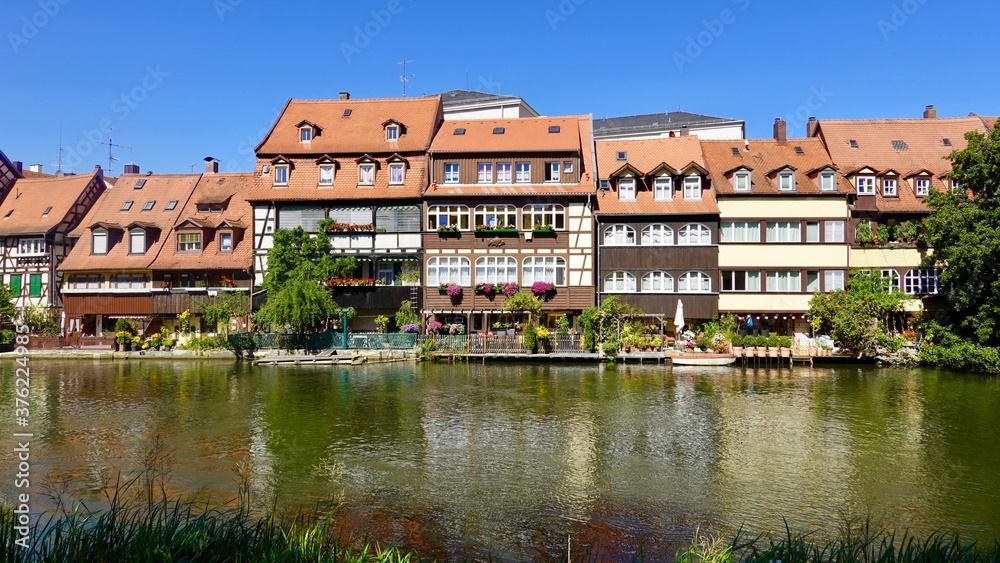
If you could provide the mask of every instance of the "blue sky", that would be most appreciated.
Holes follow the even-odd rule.
[[[822,3],[754,0],[714,0],[703,2],[549,0],[489,2],[402,0],[317,1],[209,0],[162,1],[6,0],[0,30],[0,64],[6,76],[0,83],[0,147],[11,159],[42,164],[53,172],[62,131],[66,171],[84,172],[107,161],[107,130],[113,126],[113,142],[132,147],[115,151],[118,158],[160,173],[202,170],[205,155],[220,158],[224,170],[250,170],[253,149],[288,98],[329,98],[346,89],[355,97],[401,96],[400,61],[410,58],[410,95],[431,94],[465,87],[520,96],[546,115],[589,113],[601,117],[681,110],[746,120],[750,137],[769,137],[775,116],[790,120],[790,134],[804,135],[803,117],[919,117],[926,104],[935,104],[941,116],[1000,114],[1000,65],[997,61],[1000,6],[997,2],[925,0],[849,0]]]

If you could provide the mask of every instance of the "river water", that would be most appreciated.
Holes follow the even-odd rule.
[[[925,534],[943,528],[992,544],[1000,526],[1000,379],[927,370],[894,370],[859,367],[766,370],[673,368],[658,366],[399,364],[342,368],[262,368],[227,362],[147,362],[31,361],[31,509],[51,509],[60,497],[99,503],[103,476],[118,471],[130,476],[159,436],[172,492],[219,505],[233,506],[240,466],[248,476],[254,504],[263,508],[327,507],[343,537],[397,543],[439,556],[488,553],[511,559],[536,558],[566,550],[567,541],[613,559],[627,558],[640,548],[652,559],[667,555],[697,527],[727,534],[741,527],[755,532],[792,530],[833,533],[848,519],[868,515],[878,524]],[[14,362],[0,363],[0,427],[7,436],[25,429],[15,426]],[[0,480],[3,497],[13,499],[14,444],[0,452],[0,460],[11,475]]]

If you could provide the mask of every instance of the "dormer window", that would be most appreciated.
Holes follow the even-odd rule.
[[[402,163],[390,163],[389,168],[389,185],[403,185],[405,181],[405,165]]]
[[[92,255],[106,255],[108,251],[108,231],[105,229],[100,229],[92,231]]]
[[[219,252],[232,252],[233,248],[233,234],[230,232],[220,232],[219,237]]]
[[[289,179],[289,170],[290,166],[287,164],[274,164],[274,186],[287,186]]]
[[[857,195],[875,195],[875,178],[871,176],[858,176],[856,179]]]
[[[695,175],[689,175],[684,178],[684,200],[702,200],[702,180],[701,176]]]
[[[323,164],[319,166],[319,179],[318,184],[321,186],[332,186],[334,182],[334,177],[335,173],[333,164]]]
[[[200,232],[188,233],[182,233],[177,233],[177,252],[200,252],[202,249],[202,235]]]
[[[386,134],[386,140],[389,142],[395,142],[399,140],[399,125],[390,125],[385,128]]]
[[[745,169],[734,173],[734,191],[741,192],[747,192],[751,191],[751,173]]]
[[[821,172],[820,177],[820,191],[836,191],[836,181],[835,172],[829,170]]]
[[[634,178],[623,178],[619,180],[619,188],[618,192],[620,201],[633,201],[636,199],[635,180]]]
[[[375,168],[374,163],[368,163],[366,164],[359,164],[358,170],[359,172],[359,185],[366,186],[374,186]]]
[[[898,182],[896,178],[884,178],[882,182],[882,186],[883,196],[888,197],[898,197]]]
[[[915,195],[919,197],[925,197],[929,195],[930,191],[930,187],[931,181],[927,178],[917,178],[915,181]]]
[[[309,143],[313,138],[313,128],[310,126],[304,126],[299,128],[300,138],[300,142],[305,143]]]
[[[129,241],[130,247],[129,252],[133,255],[143,255],[146,251],[146,234],[145,229],[138,228],[130,231]]]
[[[217,203],[211,204],[206,203],[202,204],[198,204],[197,209],[199,213],[223,213],[223,206],[221,203]]]
[[[458,163],[445,163],[444,168],[444,184],[457,184],[460,180],[460,169]]]
[[[668,201],[673,199],[672,186],[672,177],[665,175],[655,178],[654,183],[654,200],[661,201]]]
[[[779,191],[795,191],[795,176],[793,171],[789,170],[786,170],[779,173],[778,178],[778,187]]]

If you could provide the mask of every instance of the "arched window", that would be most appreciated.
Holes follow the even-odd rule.
[[[566,260],[560,257],[543,257],[539,256],[526,258],[523,263],[523,270],[522,285],[528,287],[537,282],[542,282],[551,283],[557,286],[566,286]]]
[[[477,284],[490,283],[517,283],[517,260],[513,257],[507,257],[500,256],[496,257],[482,257],[477,259],[476,264],[476,275],[475,279]]]
[[[679,230],[678,235],[678,245],[697,246],[709,246],[712,244],[711,231],[707,226],[700,224],[689,224]]]
[[[635,245],[636,241],[635,230],[627,225],[613,225],[606,228],[604,236],[604,246],[628,246]]]
[[[464,286],[471,286],[471,268],[469,259],[462,257],[435,257],[428,260],[428,271],[427,280],[428,286],[438,286],[446,284],[456,284]]]
[[[435,205],[428,208],[428,230],[436,230],[443,227],[455,227],[461,230],[469,230],[469,207],[462,205]]]
[[[635,276],[627,272],[614,272],[605,277],[604,284],[604,292],[611,293],[636,292],[636,280]]]
[[[674,278],[665,272],[658,271],[646,274],[642,279],[642,284],[641,286],[642,292],[655,293],[672,293],[674,290]]]
[[[688,272],[680,276],[678,283],[678,292],[685,293],[711,293],[711,278],[706,274],[702,272]]]
[[[480,229],[517,228],[517,218],[516,207],[512,205],[481,205],[475,208],[474,217],[475,228]]]
[[[669,246],[674,244],[674,233],[672,229],[666,225],[662,224],[654,224],[646,227],[642,230],[641,239],[642,246]]]

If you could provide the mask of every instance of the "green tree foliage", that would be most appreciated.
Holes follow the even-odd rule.
[[[519,291],[519,292],[507,297],[503,305],[503,310],[511,312],[527,312],[532,315],[532,319],[536,319],[540,318],[543,306],[543,300],[526,291]]]
[[[419,324],[418,316],[412,305],[411,301],[405,300],[400,303],[400,307],[395,316],[394,323],[397,329],[400,330],[407,325],[415,325]]]
[[[256,314],[256,322],[264,324],[274,324],[279,330],[289,324],[295,333],[305,333],[316,329],[320,323],[339,314],[340,310],[327,288],[314,281],[297,278],[292,278],[283,285],[279,291],[270,295],[266,303]]]
[[[279,292],[286,282],[294,279],[324,282],[333,277],[349,277],[357,267],[357,260],[353,257],[333,258],[329,239],[325,236],[311,236],[300,227],[291,230],[279,230],[274,233],[274,245],[268,254],[268,271],[262,285],[270,294]]]
[[[898,291],[888,291],[884,281],[878,272],[864,271],[853,271],[850,276],[845,290],[836,292],[815,294],[810,301],[810,308],[806,314],[815,332],[828,332],[840,346],[867,357],[874,357],[879,346],[891,347],[888,325],[891,315],[901,313],[910,297]]]
[[[988,136],[978,133],[967,133],[968,148],[951,154],[952,168],[951,176],[964,190],[932,193],[926,201],[934,213],[923,221],[925,241],[933,248],[933,255],[927,259],[927,267],[944,266],[940,286],[950,305],[948,312],[937,319],[941,324],[963,338],[984,346],[1000,346],[1000,128],[995,128]]]
[[[0,283],[0,323],[6,323],[11,322],[16,312],[13,304],[15,297],[8,286]]]
[[[222,331],[227,334],[230,318],[244,316],[249,313],[250,304],[249,297],[241,292],[221,292],[217,297],[201,305],[201,312],[205,325],[214,332],[220,326],[224,327]]]

